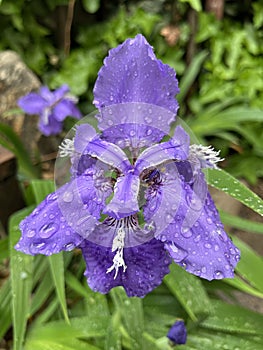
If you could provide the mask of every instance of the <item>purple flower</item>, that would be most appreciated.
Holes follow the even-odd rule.
[[[168,338],[174,343],[179,345],[180,344],[185,344],[187,339],[187,331],[184,322],[185,321],[179,320],[177,321],[176,321],[170,329],[167,335]]]
[[[238,250],[226,234],[213,201],[208,191],[202,168],[215,167],[219,160],[218,153],[208,147],[190,144],[189,136],[179,124],[169,137],[170,125],[175,119],[178,104],[174,97],[179,91],[175,72],[156,58],[152,49],[142,35],[138,35],[133,39],[128,39],[122,45],[110,51],[99,73],[94,89],[94,102],[98,109],[97,119],[100,133],[88,124],[77,125],[73,139],[65,139],[60,148],[60,157],[71,157],[71,180],[49,196],[20,224],[22,236],[15,248],[28,254],[43,254],[48,255],[77,247],[81,248],[86,264],[86,275],[89,286],[95,291],[106,293],[115,286],[123,286],[128,296],[144,296],[160,284],[167,273],[172,260],[191,273],[209,280],[234,276],[234,268],[240,257]]]
[[[81,118],[81,113],[75,105],[78,100],[73,96],[69,95],[69,88],[67,85],[63,85],[56,90],[52,92],[46,87],[44,86],[40,88],[39,93],[34,92],[22,97],[18,101],[18,106],[23,109],[26,113],[31,114],[36,114],[40,116],[39,125],[39,130],[46,136],[57,134],[62,130],[63,125],[63,121],[67,116],[71,116],[78,119]]]

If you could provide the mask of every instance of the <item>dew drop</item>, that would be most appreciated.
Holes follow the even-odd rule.
[[[32,230],[28,230],[26,234],[28,238],[29,237],[30,238],[35,236],[36,232],[35,230],[31,229]]]
[[[72,201],[74,197],[73,192],[67,191],[65,193],[64,191],[63,197],[63,201],[67,203],[73,202]]]
[[[200,234],[198,235],[194,238],[194,242],[197,243],[201,240],[201,235]]]
[[[208,224],[212,224],[213,222],[211,218],[209,216],[206,220]]]
[[[218,270],[214,272],[214,278],[216,279],[220,279],[224,278],[224,274],[220,271]]]
[[[189,227],[182,227],[181,230],[182,235],[186,238],[190,238],[192,235],[192,233]]]
[[[50,237],[57,232],[58,229],[58,225],[56,223],[52,222],[51,223],[45,224],[40,228],[39,233],[40,237],[43,238],[48,238]]]
[[[204,247],[205,245],[205,248],[210,249],[212,248],[212,245],[209,243],[205,243]]]
[[[66,244],[65,243],[64,248],[67,252],[68,251],[72,250],[75,246],[74,243],[70,242]]]
[[[150,129],[149,128],[146,132],[146,135],[149,136],[152,134],[152,130]]]

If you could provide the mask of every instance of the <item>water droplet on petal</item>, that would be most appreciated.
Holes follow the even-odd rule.
[[[72,201],[74,197],[73,192],[69,191],[65,191],[67,192],[64,192],[63,197],[62,197],[64,202],[68,203],[72,202]]]
[[[220,271],[218,270],[214,272],[214,278],[216,279],[220,279],[224,278],[224,276],[223,272]]]
[[[52,222],[51,223],[45,224],[40,228],[39,233],[40,237],[43,238],[48,238],[50,237],[57,232],[58,229],[58,225],[56,223]]]
[[[212,248],[212,245],[209,243],[205,243],[204,247],[205,245],[205,248],[210,249]]]
[[[192,236],[192,232],[189,227],[182,227],[181,230],[182,235],[186,238],[190,238]]]
[[[26,233],[27,237],[29,237],[30,238],[35,236],[36,232],[35,230],[31,229],[32,230],[28,230]]]
[[[64,248],[67,252],[68,251],[72,250],[75,246],[74,243],[70,242],[66,244],[65,243]]]
[[[146,135],[149,136],[152,134],[152,130],[150,129],[149,128],[146,132]]]
[[[208,216],[206,220],[208,224],[212,224],[213,222],[211,218],[209,217]]]

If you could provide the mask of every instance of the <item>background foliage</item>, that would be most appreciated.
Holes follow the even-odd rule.
[[[68,83],[73,93],[80,97],[80,107],[85,115],[93,110],[92,101],[92,89],[99,69],[109,49],[140,32],[154,47],[158,57],[176,69],[180,84],[180,117],[185,120],[202,143],[209,143],[222,150],[222,155],[227,159],[223,165],[231,174],[245,179],[254,185],[263,174],[263,111],[263,1],[225,1],[224,17],[220,20],[205,10],[205,1],[195,0],[120,1],[92,0],[1,0],[0,5],[0,50],[10,49],[19,53],[27,65],[51,88],[56,88],[63,83]],[[0,343],[4,349],[47,350],[99,349],[112,350],[171,349],[166,336],[168,330],[177,318],[182,318],[187,322],[188,344],[177,347],[186,350],[210,349],[261,350],[263,341],[262,321],[263,316],[240,306],[235,299],[235,291],[239,290],[259,298],[263,298],[262,270],[263,260],[255,251],[233,235],[234,243],[241,249],[242,259],[237,268],[236,279],[210,282],[202,281],[174,265],[162,285],[143,299],[127,298],[121,288],[114,289],[106,296],[93,293],[87,286],[83,274],[85,266],[78,251],[47,257],[31,257],[15,251],[13,247],[20,235],[18,224],[53,188],[53,183],[42,180],[31,180],[25,191],[25,198],[29,207],[13,215],[10,219],[8,236],[0,241],[0,269],[7,272],[0,281]],[[212,171],[207,174],[210,184],[229,194],[262,216],[263,204],[261,199],[227,173]],[[0,125],[0,133],[5,134],[6,140],[5,146],[11,148],[16,155],[28,179],[38,177],[17,138],[5,125]],[[221,216],[224,222],[231,226],[262,234],[263,224],[232,216],[222,211]],[[231,300],[232,306],[224,300]]]

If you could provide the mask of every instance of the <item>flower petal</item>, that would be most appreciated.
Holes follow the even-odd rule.
[[[54,106],[53,113],[52,113],[54,118],[58,121],[62,121],[68,116],[74,117],[78,119],[81,117],[81,113],[80,112],[72,101],[64,98],[58,103]]]
[[[168,242],[164,245],[176,263],[183,267],[189,272],[201,277],[209,280],[226,278],[230,278],[234,277],[234,268],[240,258],[240,253],[225,232],[217,211],[209,193],[206,202],[200,217],[189,231],[182,231],[178,230],[178,224],[170,224],[166,231],[173,242]]]
[[[169,271],[169,265],[171,261],[166,253],[162,243],[154,239],[136,247],[124,248],[124,258],[127,268],[124,273],[121,269],[114,280],[114,272],[107,273],[107,269],[111,266],[115,253],[111,251],[111,248],[104,247],[87,241],[83,242],[82,247],[83,255],[87,266],[85,274],[89,285],[92,290],[105,294],[109,292],[114,287],[119,286],[123,286],[128,296],[131,297],[135,296],[139,297],[143,297],[148,293],[161,284],[163,278]]]
[[[59,207],[58,196],[68,188],[68,184],[51,194],[28,216],[20,223],[20,227],[22,234],[21,238],[15,247],[18,250],[30,255],[40,254],[49,255],[60,252],[62,250],[71,250],[82,242],[83,238],[74,231],[68,223],[62,213]]]
[[[106,207],[103,212],[103,213],[115,218],[118,219],[132,215],[139,211],[138,200],[137,198],[139,193],[140,181],[139,177],[133,173],[129,172],[127,175],[119,177],[116,182],[114,190],[114,196],[110,203]]]
[[[189,144],[190,140],[188,134],[184,131],[182,127],[178,126],[175,132],[176,137],[171,138],[169,141],[154,145],[148,148],[140,154],[135,164],[135,169],[141,172],[147,168],[155,167],[169,160],[173,160],[180,161],[187,159]]]
[[[142,102],[154,104],[168,109],[175,113],[177,112],[178,104],[174,97],[179,91],[176,75],[173,69],[156,58],[151,47],[143,36],[139,34],[133,39],[127,40],[116,48],[109,51],[109,55],[104,61],[104,66],[100,69],[94,89],[94,103],[97,108],[100,108],[114,104],[129,102]]]
[[[118,145],[119,147],[124,148],[128,147],[132,149],[136,149],[148,146],[160,141],[165,135],[169,134],[170,126],[171,122],[175,120],[175,114],[169,110],[155,105],[144,103],[138,103],[130,102],[107,106],[101,109],[100,113],[97,117],[99,121],[98,128],[103,131],[103,138],[108,141]]]
[[[40,96],[36,93],[29,93],[29,94],[23,97],[19,98],[18,102],[17,103],[19,107],[23,109],[26,113],[31,114],[41,114],[44,109],[48,106],[47,102]]]
[[[44,110],[43,113],[40,114],[40,117],[38,127],[42,134],[46,136],[55,135],[61,132],[63,127],[63,124],[55,119],[52,113],[47,110]],[[49,113],[48,116],[46,114],[47,113]],[[48,117],[48,121],[47,123],[47,118]]]

